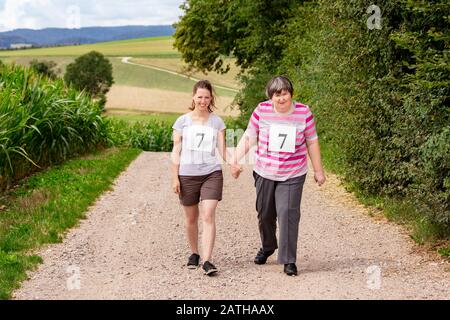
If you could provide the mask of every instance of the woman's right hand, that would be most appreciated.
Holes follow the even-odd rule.
[[[234,178],[237,179],[242,171],[243,171],[243,169],[240,165],[234,164],[235,165],[231,165],[231,173]]]
[[[172,182],[172,188],[174,193],[179,194],[180,194],[181,190],[180,186],[180,182],[178,178],[174,178]]]

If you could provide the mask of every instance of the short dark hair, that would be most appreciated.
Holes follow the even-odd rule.
[[[194,85],[193,90],[193,95],[195,95],[196,94],[198,89],[206,89],[210,92],[211,96],[211,101],[209,107],[208,105],[208,110],[211,114],[216,107],[215,102],[215,96],[213,88],[211,83],[207,80],[200,80]],[[195,109],[195,104],[193,100],[192,102],[192,106],[188,109],[193,110]]]
[[[291,95],[292,97],[294,91],[292,83],[287,77],[283,76],[276,76],[271,79],[267,84],[266,89],[266,94],[267,98],[271,99],[275,93],[280,93],[284,90],[288,91]]]

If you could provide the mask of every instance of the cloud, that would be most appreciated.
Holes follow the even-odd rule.
[[[171,24],[177,21],[182,13],[179,7],[184,0],[136,0],[132,1],[114,0],[97,0],[95,1],[87,0],[0,0],[0,31],[5,31],[20,28],[40,29],[50,27],[72,28],[77,27],[100,26],[143,25]]]

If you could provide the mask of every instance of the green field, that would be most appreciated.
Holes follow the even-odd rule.
[[[220,74],[213,72],[205,73],[198,71],[187,71],[187,65],[180,59],[154,58],[137,57],[132,59],[132,62],[144,65],[153,66],[172,71],[180,73],[187,74],[198,79],[206,78],[213,83],[226,87],[231,88],[238,90],[241,86],[237,79],[240,69],[234,65],[235,61],[232,59],[225,59],[225,63],[230,65],[230,69],[228,73],[224,74]]]
[[[172,37],[161,37],[157,38],[150,38],[134,39],[85,45],[73,46],[66,46],[47,48],[43,48],[20,50],[10,50],[0,51],[0,60],[4,57],[25,57],[46,56],[50,57],[65,56],[63,57],[69,56],[73,57],[82,55],[93,50],[100,52],[106,56],[124,56],[159,57],[163,57],[180,58],[181,56],[172,46],[174,41]]]
[[[109,58],[113,66],[113,73],[115,84],[119,85],[179,92],[190,93],[196,81],[166,72],[138,66],[121,63],[121,57],[132,57],[131,62],[161,68],[173,72],[184,73],[186,65],[181,59],[181,55],[173,48],[173,37],[160,37],[154,38],[134,39],[86,45],[20,50],[0,51],[0,60],[6,63],[15,63],[27,66],[32,59],[55,61],[59,70],[58,75],[62,76],[68,64],[72,62],[79,56],[93,50],[99,51]],[[228,74],[222,75],[214,73],[204,74],[200,72],[193,73],[191,77],[210,80],[213,84],[233,89],[239,89],[239,84],[236,78],[238,70],[230,60],[232,68]],[[216,92],[219,96],[234,97],[236,92],[216,87]]]
[[[167,123],[171,123],[171,124],[175,122],[177,118],[181,116],[181,114],[175,113],[136,113],[134,114],[130,112],[131,113],[125,114],[107,114],[107,117],[108,116],[131,123],[143,121],[153,121],[151,120],[161,121]]]
[[[115,83],[118,85],[124,85],[136,87],[149,88],[180,92],[191,92],[192,88],[196,81],[162,71],[142,67],[138,66],[125,64],[120,61],[120,59],[112,58],[111,61],[113,65]],[[234,97],[236,93],[232,91],[216,88],[216,93],[221,96],[225,96]],[[222,82],[217,81],[213,84],[223,85]]]
[[[145,88],[149,88],[181,92],[191,92],[193,86],[196,81],[165,72],[141,67],[122,63],[120,58],[116,57],[109,58],[113,66],[113,72],[114,80],[116,85],[122,85]],[[15,63],[26,66],[34,59],[40,60],[54,61],[57,65],[58,73],[59,77],[63,75],[68,64],[72,63],[76,57],[61,57],[39,56],[33,57],[15,57],[1,58],[4,63]],[[218,95],[234,97],[235,93],[229,90],[217,89],[216,91]],[[168,58],[165,60],[173,60],[171,64],[182,64],[181,60],[177,58]],[[215,84],[224,85],[229,85],[228,80],[214,82]],[[151,62],[151,59],[146,60]]]
[[[178,113],[154,113],[150,112],[146,113],[137,112],[135,113],[129,112],[125,114],[111,113],[105,114],[109,117],[115,118],[121,120],[123,120],[127,122],[132,123],[143,121],[161,121],[167,123],[173,124],[182,114]],[[233,117],[222,117],[225,121],[229,120],[231,121]]]

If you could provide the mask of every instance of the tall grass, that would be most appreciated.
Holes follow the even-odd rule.
[[[110,146],[126,147],[142,149],[144,151],[171,152],[173,145],[172,135],[173,131],[172,126],[176,120],[182,114],[148,114],[144,115],[112,116],[108,118],[108,135]],[[223,117],[227,129],[234,130],[241,130],[243,132],[246,124],[235,118],[229,117]],[[232,135],[227,135],[227,143],[230,146],[236,146],[240,136],[236,134]]]
[[[101,116],[101,107],[87,95],[65,85],[61,78],[53,81],[39,75],[27,68],[15,65],[0,65],[0,189],[6,187],[13,181],[28,175],[37,169],[61,162],[75,155],[85,153],[107,143],[107,132],[106,123]]]
[[[135,148],[141,149],[145,151],[168,152],[171,151],[173,145],[172,136],[172,124],[169,122],[152,119],[145,121],[141,121],[132,123],[114,118],[108,118],[108,134],[110,146],[117,146]]]

